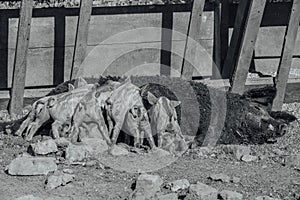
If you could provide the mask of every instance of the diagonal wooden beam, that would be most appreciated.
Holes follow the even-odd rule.
[[[29,43],[31,23],[32,16],[33,0],[22,0],[21,5],[20,11],[20,15],[18,27],[17,39],[16,46],[14,62],[14,66],[12,86],[11,95],[11,99],[9,108],[10,114],[22,114],[23,102],[24,91],[26,76],[26,70],[28,49]]]
[[[251,4],[249,8],[249,14],[246,21],[245,26],[245,31],[242,39],[240,43],[241,47],[238,54],[236,68],[232,78],[232,85],[231,92],[239,94],[243,94],[245,85],[252,58],[259,29],[262,19],[266,2],[266,0],[251,0]]]
[[[294,0],[290,16],[289,23],[286,30],[283,46],[282,52],[280,60],[279,66],[275,83],[276,83],[277,93],[275,98],[273,102],[272,109],[274,111],[281,111],[284,100],[286,89],[287,83],[292,62],[292,59],[295,46],[296,39],[300,21],[300,0]]]
[[[193,2],[193,6],[192,11],[190,17],[189,27],[188,30],[186,43],[184,53],[183,63],[182,68],[181,77],[187,79],[191,79],[194,71],[193,66],[189,65],[189,61],[192,64],[195,59],[196,53],[196,49],[197,45],[193,40],[197,41],[198,44],[199,42],[199,37],[202,18],[203,9],[204,9],[205,0],[194,0]]]
[[[90,21],[92,10],[92,6],[93,0],[81,0],[80,9],[80,13],[78,19],[77,29],[75,43],[71,73],[71,77],[69,78],[73,79],[77,77],[77,75],[80,66],[84,60],[86,55],[86,51],[88,38],[88,34]]]

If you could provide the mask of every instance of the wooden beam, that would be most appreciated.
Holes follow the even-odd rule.
[[[187,79],[191,79],[194,71],[193,66],[189,65],[189,61],[192,64],[195,59],[196,53],[196,48],[200,41],[199,39],[200,29],[201,26],[203,9],[204,9],[205,0],[194,0],[193,2],[193,6],[192,11],[190,15],[190,19],[187,36],[185,48],[182,68],[181,77]],[[197,43],[193,42],[193,39]]]
[[[240,44],[241,46],[240,50],[238,54],[238,58],[235,72],[234,72],[232,80],[232,86],[231,91],[234,93],[243,94],[244,90],[245,84],[247,77],[256,42],[259,29],[262,19],[266,2],[266,0],[252,0],[249,10],[250,10],[249,15],[245,24],[245,31],[244,35]]]
[[[92,6],[93,0],[81,0],[80,7],[80,13],[78,19],[77,29],[75,43],[73,58],[72,64],[71,75],[70,79],[73,79],[77,77],[77,74],[80,66],[84,60],[86,55],[86,50],[88,38],[88,33],[90,21],[92,10]]]
[[[160,75],[169,76],[171,75],[171,61],[172,43],[172,39],[173,19],[173,12],[170,10],[169,10],[162,13],[162,22],[161,41],[161,45],[160,64],[161,62],[160,71]]]
[[[299,26],[300,18],[300,0],[294,0],[292,10],[291,8],[290,18],[288,26],[286,30],[281,57],[277,74],[276,81],[277,94],[273,102],[272,109],[274,111],[280,111],[282,108],[283,103],[285,95],[287,82],[289,77],[290,68],[291,68],[293,54]]]
[[[244,33],[245,27],[245,22],[247,18],[250,4],[250,1],[241,1],[239,5],[237,11],[235,19],[234,27],[230,43],[224,63],[222,70],[222,78],[231,78],[234,71],[236,65],[237,59],[236,55],[237,55],[240,48],[241,41]]]
[[[229,15],[230,17],[229,8],[229,0],[223,0],[221,3],[221,10],[220,35],[220,42],[221,60],[220,67],[221,65],[220,72],[222,76],[222,72],[224,65],[225,61],[228,50],[229,42]]]
[[[215,2],[214,19],[214,38],[213,42],[214,42],[213,48],[213,52],[212,77],[214,79],[220,79],[221,77],[221,5],[220,0],[216,0]]]
[[[33,0],[22,0],[21,5],[20,11],[20,15],[18,27],[17,39],[16,46],[14,62],[14,66],[12,86],[11,95],[10,107],[9,108],[10,114],[22,114],[23,101],[25,82],[26,76],[26,72],[27,58],[29,42],[31,22],[32,16]]]

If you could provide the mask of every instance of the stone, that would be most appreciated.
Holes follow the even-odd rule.
[[[119,145],[114,145],[110,148],[109,152],[111,155],[116,156],[121,156],[128,155],[129,153],[129,151],[125,148]]]
[[[249,146],[233,145],[227,145],[223,147],[223,151],[228,154],[233,154],[234,156],[237,160],[241,160],[242,157],[246,155],[250,155],[251,151],[250,147]]]
[[[48,140],[36,143],[37,144],[31,144],[29,147],[29,148],[33,153],[35,155],[46,155],[48,154],[57,152],[58,150],[57,146],[54,140],[50,139],[51,140]]]
[[[249,155],[243,155],[241,158],[242,161],[247,162],[252,162],[257,160],[259,158],[257,156]]]
[[[74,171],[71,169],[63,169],[63,172],[69,174],[74,174]]]
[[[297,155],[292,155],[288,156],[285,158],[285,162],[284,162],[286,166],[296,169],[300,170],[300,154],[295,154]]]
[[[229,183],[231,179],[228,175],[220,173],[218,174],[213,174],[208,177],[208,179],[214,180],[215,181],[219,181],[227,183]]]
[[[176,192],[180,190],[188,189],[190,185],[189,181],[186,179],[180,179],[182,180],[178,180],[168,183],[167,185],[170,187],[171,191]]]
[[[98,138],[83,138],[81,142],[82,142],[82,144],[86,146],[88,150],[91,154],[91,155],[96,156],[94,155],[100,154],[108,150],[109,148],[109,147],[106,141],[102,139]]]
[[[139,176],[136,182],[136,187],[132,194],[130,195],[129,199],[136,200],[143,200],[150,199],[154,197],[156,193],[160,191],[160,188],[163,183],[163,181],[160,177],[159,175],[155,175],[143,174]]]
[[[92,167],[97,165],[97,161],[95,160],[92,160],[85,162],[83,166],[86,167]]]
[[[226,190],[222,190],[219,194],[219,196],[220,196],[222,200],[241,200],[243,199],[243,195],[237,192],[233,191]]]
[[[56,188],[60,186],[63,186],[73,181],[75,177],[75,175],[65,173],[61,173],[59,174],[55,174],[48,177],[47,182],[45,187],[47,190],[51,190]]]
[[[23,155],[16,158],[7,166],[5,170],[11,175],[29,175],[27,176],[36,175],[46,175],[50,172],[53,172],[57,170],[56,159],[51,157],[32,157],[27,155]]]
[[[178,195],[175,193],[171,193],[167,194],[157,193],[155,199],[158,200],[178,200]]]
[[[214,188],[208,185],[204,184],[200,182],[197,182],[197,184],[191,184],[189,188],[189,195],[191,195],[194,199],[201,200],[216,200],[218,196],[218,191]]]
[[[236,177],[232,177],[230,181],[233,183],[239,183],[240,182],[240,178]]]
[[[0,142],[0,146],[3,146],[4,143],[1,139]]]
[[[36,197],[32,195],[24,195],[26,196],[22,196],[15,199],[16,200],[44,200],[42,198]]]
[[[70,144],[67,148],[65,152],[65,159],[71,163],[78,162],[82,162],[86,160],[87,158],[91,157],[90,153],[89,151],[85,145],[78,145]]]
[[[267,196],[259,196],[254,199],[256,200],[279,200],[281,199],[275,198],[274,198]]]

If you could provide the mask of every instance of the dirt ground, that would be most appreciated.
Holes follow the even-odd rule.
[[[287,132],[283,137],[277,138],[277,142],[273,144],[251,145],[252,154],[259,158],[257,161],[249,162],[238,161],[231,155],[225,153],[221,145],[217,146],[209,153],[203,154],[200,147],[189,150],[183,155],[170,164],[160,169],[153,170],[151,173],[160,175],[164,181],[173,181],[179,179],[187,179],[192,183],[199,181],[208,184],[220,191],[224,189],[235,191],[243,194],[244,199],[253,199],[258,196],[267,195],[271,197],[289,200],[300,200],[300,170],[294,169],[284,165],[284,160],[288,155],[300,154],[300,122],[297,120],[290,124]],[[26,195],[32,195],[46,199],[72,199],[76,200],[91,199],[125,199],[132,191],[132,185],[139,173],[127,173],[129,165],[116,164],[112,163],[109,167],[103,167],[101,159],[95,164],[91,166],[73,165],[64,164],[64,162],[58,162],[58,169],[72,169],[76,177],[74,181],[66,185],[50,191],[45,189],[45,182],[48,176],[11,176],[5,173],[5,167],[18,155],[26,152],[30,143],[25,141],[21,138],[7,134],[0,132],[0,200],[9,200]],[[232,177],[240,178],[240,182],[236,183],[228,183],[209,180],[208,175],[222,173]],[[300,104],[295,103],[283,106],[285,110],[295,115],[299,120],[300,114]],[[32,142],[42,139],[42,136],[36,136]],[[156,162],[160,163],[157,159]]]
[[[150,172],[153,174],[158,174],[162,177],[164,181],[171,181],[186,178],[192,183],[199,181],[211,185],[219,190],[226,189],[236,191],[243,194],[245,199],[254,199],[254,197],[261,195],[266,195],[282,199],[291,200],[299,200],[300,196],[300,171],[284,166],[283,161],[285,155],[300,154],[300,149],[299,145],[300,139],[300,123],[297,121],[291,124],[287,134],[278,140],[276,144],[252,145],[251,148],[253,154],[259,156],[260,160],[249,163],[238,161],[232,156],[224,153],[221,146],[217,146],[212,152],[206,155],[201,154],[199,148],[194,149],[187,152],[181,157],[171,164],[161,169]],[[44,187],[47,176],[11,176],[3,172],[5,168],[16,155],[26,152],[29,143],[20,138],[11,135],[1,134],[0,158],[0,198],[4,200],[10,200],[22,196],[31,194],[35,196],[47,199],[107,199],[125,199],[132,191],[131,187],[138,174],[115,170],[114,168],[104,168],[97,164],[93,166],[87,167],[79,165],[73,165],[59,164],[59,169],[72,169],[76,177],[73,182],[48,192]],[[208,175],[221,173],[240,178],[240,183],[230,183],[218,182],[207,179]],[[284,152],[283,155],[277,155],[278,150]],[[37,136],[33,142],[41,138],[41,136]]]

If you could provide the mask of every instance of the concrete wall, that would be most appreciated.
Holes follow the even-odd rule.
[[[159,74],[161,39],[162,14],[157,13],[155,14],[139,14],[105,15],[92,16],[88,39],[87,57],[80,72],[81,76],[97,76],[101,74],[126,74],[129,70],[131,74]],[[54,40],[55,36],[54,27],[54,18],[33,18],[30,41],[26,86],[49,85],[53,84],[54,46]],[[255,60],[258,69],[264,72],[276,71],[278,64],[282,46],[285,28],[283,27],[263,27],[260,30],[256,48],[256,56],[260,58]],[[213,46],[213,12],[205,12],[199,37],[199,40],[201,45],[197,51],[197,60],[195,64],[199,70],[193,75],[198,75],[207,76],[211,75],[212,62],[211,58]],[[172,50],[172,75],[176,76],[180,70],[182,61],[182,57],[189,18],[189,13],[174,13],[173,26],[174,31],[173,35]],[[65,32],[65,46],[59,47],[63,50],[61,55],[64,59],[64,77],[66,81],[69,78],[74,46],[77,17],[66,17]],[[18,19],[12,17],[9,21],[8,62],[8,86],[11,87],[11,82],[17,31]],[[292,73],[298,75],[300,71],[300,60],[296,57],[293,61],[293,66]],[[300,56],[300,32],[297,39],[295,54]]]

